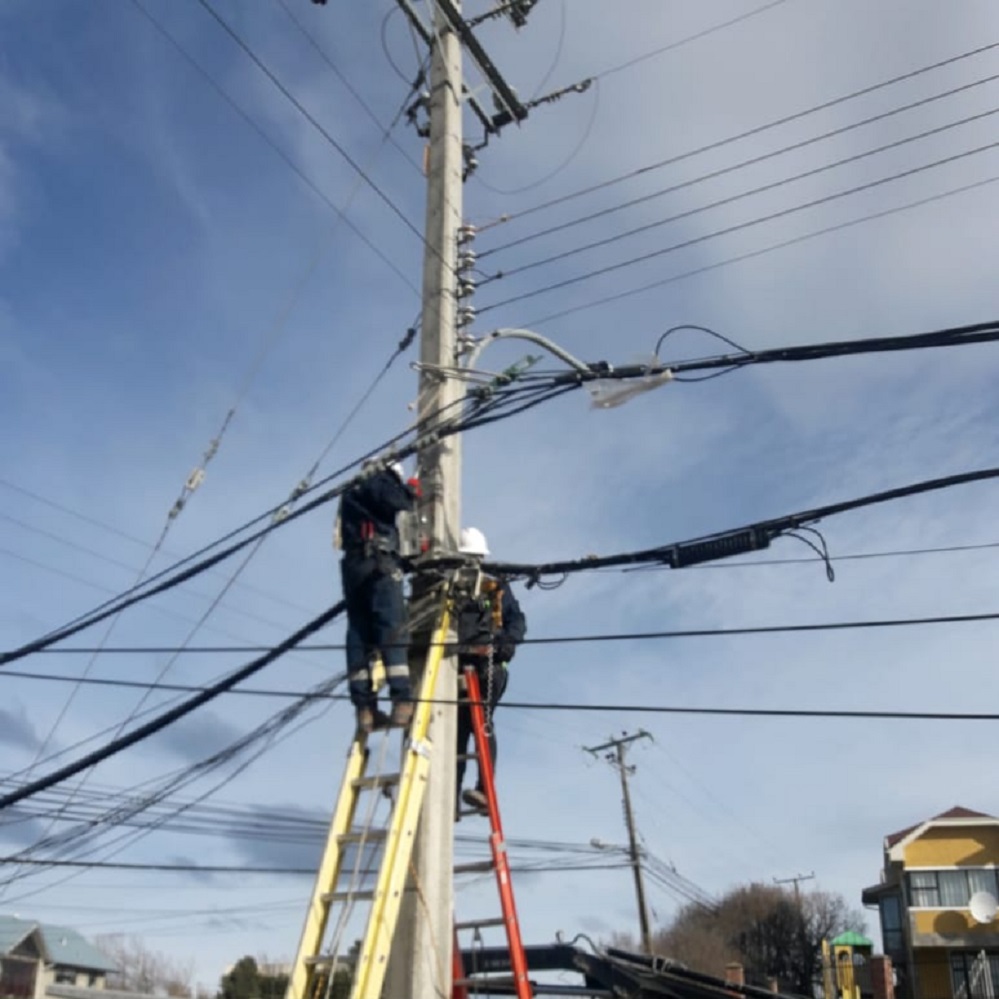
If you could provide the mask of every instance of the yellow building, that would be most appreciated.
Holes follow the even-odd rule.
[[[884,841],[884,865],[880,884],[863,890],[863,904],[878,907],[884,950],[896,967],[898,999],[999,999],[999,920],[996,915],[999,886],[996,869],[999,864],[999,818],[958,807],[886,837]]]

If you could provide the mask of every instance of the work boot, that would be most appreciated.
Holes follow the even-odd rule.
[[[383,711],[376,707],[372,708],[363,707],[356,710],[358,736],[368,735],[375,731],[382,730],[389,727],[390,719]]]
[[[358,736],[365,736],[370,734],[375,730],[377,722],[375,710],[365,707],[360,707],[356,709],[357,732]]]
[[[484,815],[488,814],[488,800],[485,794],[482,790],[477,788],[473,789],[467,789],[462,792],[461,798],[464,803]]]
[[[406,701],[398,701],[393,704],[391,714],[389,720],[389,726],[395,728],[406,728],[411,722],[414,712],[414,706],[412,702]]]

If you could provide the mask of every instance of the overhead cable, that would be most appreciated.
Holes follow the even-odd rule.
[[[428,242],[424,234],[354,159],[343,146],[294,95],[248,44],[215,9],[208,0],[196,0],[200,4],[302,116],[340,155],[365,183],[390,210],[419,240],[429,251],[439,258],[445,266],[451,266],[441,256],[439,251]]]
[[[788,0],[769,0],[769,2],[722,22],[712,25],[693,34],[654,49],[603,70],[594,75],[596,79],[604,78],[634,67],[641,63],[742,22],[783,4]]]
[[[677,629],[552,636],[536,636],[523,639],[521,644],[543,646],[689,639],[784,634],[801,634],[856,630],[871,630],[928,626],[973,624],[999,621],[999,611],[979,613],[770,625]],[[208,690],[204,685],[157,683],[108,677],[91,677],[82,682],[88,685],[192,693]],[[225,692],[231,695],[277,698],[296,698],[308,696],[308,692],[273,688],[237,688]],[[5,670],[0,676],[44,682],[77,682],[73,675]],[[185,652],[230,654],[237,653],[247,654],[267,650],[261,646],[241,646],[223,647],[210,646],[198,648],[186,648]],[[317,652],[342,651],[345,646],[339,643],[298,646],[300,652]],[[167,647],[124,647],[114,651],[137,654],[174,651]],[[51,651],[69,653],[86,650],[64,649]],[[344,700],[338,695],[329,695],[329,700]]]
[[[20,788],[0,796],[0,810],[11,806],[37,792],[53,786],[145,739],[179,720],[255,674],[305,639],[330,623],[346,609],[345,601],[341,601],[310,621],[272,649],[214,684],[124,735],[39,779],[27,783]]]
[[[154,27],[205,81],[257,134],[316,196],[330,208],[343,223],[415,294],[419,295],[419,290],[405,272],[369,237],[345,214],[345,209],[335,203],[302,169],[295,161],[217,82],[165,27],[158,19],[145,8],[140,0],[132,0],[133,4]]]
[[[663,168],[812,115],[858,98],[964,60],[999,48],[999,41],[983,45],[911,71],[907,72],[804,109],[778,118],[740,133],[717,140],[694,149],[644,166],[590,186],[559,196],[509,215],[506,221],[513,221],[643,175]]]
[[[620,301],[734,264],[757,258],[816,238],[931,204],[999,182],[999,175],[993,175],[981,180],[961,185],[890,208],[876,211],[820,228],[718,261],[702,265],[622,291],[612,293],[564,307],[556,311],[529,319],[525,325],[540,326],[566,317]]]
[[[882,177],[843,189],[742,222],[737,223],[620,261],[610,264],[490,303],[478,309],[478,314],[482,315],[498,308],[530,299],[667,255],[681,249],[685,249],[722,236],[728,235],[779,219],[859,193],[867,191],[999,148],[999,140],[965,150]]]
[[[992,74],[982,78],[825,132],[696,176],[619,203],[555,224],[502,244],[479,252],[479,260],[538,239],[569,229],[756,165],[902,113],[999,80],[999,74]],[[996,113],[994,109],[940,126],[791,176],[694,209],[613,237],[617,239],[723,205],[866,158],[911,142],[957,127]],[[555,256],[503,271],[504,278],[561,257]],[[573,252],[581,252],[614,240],[606,240],[576,248]]]

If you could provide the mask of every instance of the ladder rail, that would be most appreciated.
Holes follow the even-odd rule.
[[[478,753],[478,764],[486,797],[491,831],[489,840],[508,944],[517,999],[532,999],[533,991],[528,976],[528,971],[515,903],[506,845],[498,805],[493,764],[489,747],[481,688],[475,666],[465,666],[463,670],[473,731]]]
[[[307,910],[299,945],[287,988],[286,999],[305,999],[311,975],[308,959],[319,954],[331,910],[322,897],[328,890],[325,886],[336,884],[345,853],[339,838],[352,824],[358,799],[353,789],[353,781],[363,776],[367,761],[367,751],[360,741],[354,740],[348,753],[346,766],[311,898]]]
[[[433,698],[450,627],[450,596],[445,598],[437,626],[432,636],[419,697],[405,750],[406,756],[375,891],[375,895],[355,969],[351,999],[379,999],[387,970],[389,952],[397,923],[415,836],[420,819],[430,764],[430,746],[428,735],[433,713]]]

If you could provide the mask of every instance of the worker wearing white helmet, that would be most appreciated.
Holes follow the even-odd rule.
[[[338,517],[340,542],[343,551],[341,574],[348,621],[346,648],[350,698],[356,710],[358,733],[364,735],[384,726],[405,727],[412,718],[413,708],[408,661],[409,638],[396,519],[400,512],[413,510],[420,488],[417,479],[406,481],[402,465],[397,462],[369,462],[366,475],[342,496]],[[377,693],[372,684],[371,663],[379,656],[383,662],[392,703],[391,717],[387,717],[377,706]]]
[[[508,581],[483,575],[478,596],[457,609],[456,622],[459,644],[459,665],[463,668],[470,665],[476,669],[481,686],[486,716],[490,756],[495,768],[497,749],[493,713],[507,686],[509,663],[515,655],[516,647],[526,636],[526,619]],[[487,805],[481,770],[476,787],[461,791],[469,740],[472,734],[471,712],[467,706],[459,704],[457,742],[457,787],[463,802],[480,812],[485,813]],[[482,530],[469,526],[460,532],[459,551],[477,560],[489,556],[488,544]]]

